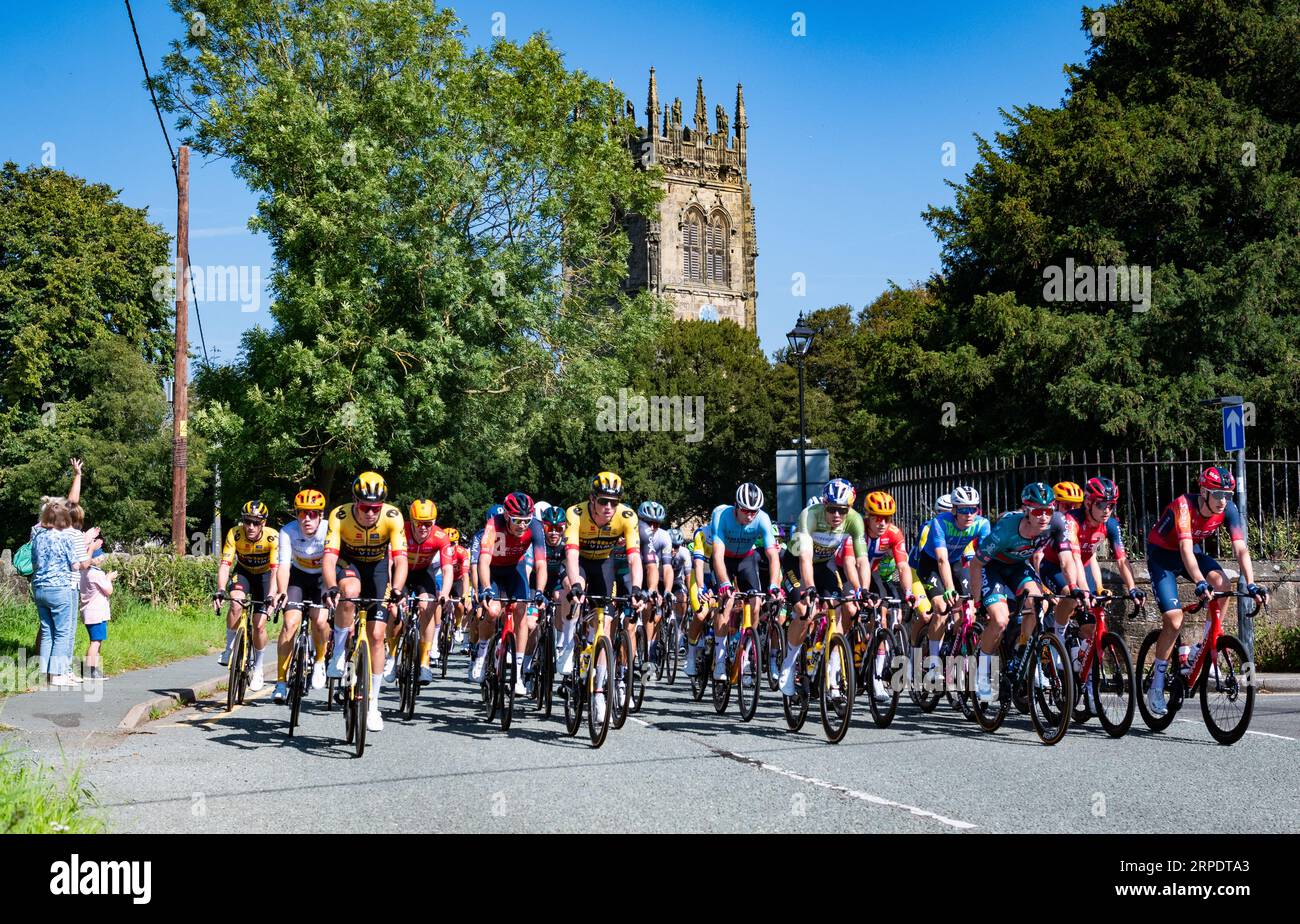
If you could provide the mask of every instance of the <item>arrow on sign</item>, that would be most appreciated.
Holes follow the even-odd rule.
[[[1234,445],[1236,442],[1236,431],[1241,430],[1241,416],[1238,411],[1234,410],[1229,413],[1227,420],[1227,425],[1230,433],[1234,435]]]

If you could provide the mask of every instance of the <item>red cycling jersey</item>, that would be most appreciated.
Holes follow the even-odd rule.
[[[408,519],[405,524],[405,528],[409,566],[413,573],[435,567],[440,568],[452,562],[447,555],[450,544],[444,530],[436,525],[431,529],[424,543],[418,543],[415,537],[413,525]]]
[[[908,559],[905,537],[901,529],[891,522],[885,528],[880,536],[874,539],[867,535],[867,551],[872,570],[876,572],[886,553],[891,553],[896,564],[901,567]]]
[[[458,583],[463,580],[470,562],[470,553],[468,548],[459,545],[455,545],[453,555],[454,563],[454,570],[453,581]]]
[[[1204,537],[1214,534],[1222,526],[1226,525],[1233,541],[1244,539],[1241,515],[1234,501],[1228,501],[1223,513],[1206,517],[1199,512],[1198,494],[1187,493],[1178,497],[1169,504],[1149,533],[1147,543],[1171,551],[1178,550],[1180,540],[1190,539],[1199,546]]]

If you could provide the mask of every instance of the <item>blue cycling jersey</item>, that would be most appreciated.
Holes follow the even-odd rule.
[[[1054,512],[1047,528],[1033,538],[1027,538],[1020,534],[1020,526],[1027,515],[1022,511],[1013,511],[1003,515],[989,534],[977,541],[975,555],[983,565],[993,561],[1004,563],[1023,563],[1029,561],[1037,551],[1050,543],[1059,551],[1066,552],[1072,551],[1069,529],[1063,514]]]
[[[764,549],[774,547],[776,543],[775,534],[771,521],[766,512],[760,510],[749,524],[742,526],[737,519],[734,506],[726,505],[715,508],[710,525],[714,544],[721,543],[724,547],[724,554],[730,558],[744,558],[754,553],[756,542],[760,543]]]
[[[979,515],[975,516],[971,524],[964,529],[959,529],[956,524],[954,515],[947,511],[935,516],[929,523],[929,534],[920,553],[936,560],[938,548],[946,548],[949,562],[956,563],[963,555],[965,549],[971,542],[988,536],[993,528],[986,517]],[[967,559],[973,556],[967,555]]]

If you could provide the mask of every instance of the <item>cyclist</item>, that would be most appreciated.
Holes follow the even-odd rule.
[[[980,513],[981,496],[973,486],[957,486],[951,493],[952,512],[939,512],[929,523],[928,535],[918,557],[919,564],[917,571],[930,603],[930,612],[921,612],[913,627],[911,640],[914,646],[919,645],[922,627],[926,628],[927,646],[927,679],[932,679],[934,672],[939,669],[938,658],[949,612],[960,593],[957,582],[964,579],[973,586],[973,578],[964,572],[980,540],[989,536],[992,528],[989,520]],[[954,565],[960,562],[958,573],[954,575]]]
[[[1140,605],[1147,595],[1137,587],[1128,562],[1117,519],[1112,513],[1119,498],[1119,487],[1110,479],[1098,476],[1089,479],[1082,491],[1084,505],[1069,510],[1067,515],[1076,529],[1073,538],[1079,567],[1090,591],[1096,593],[1103,589],[1102,573],[1095,552],[1102,539],[1108,541],[1129,598]],[[1080,661],[1095,632],[1095,626],[1087,608],[1079,608],[1072,598],[1058,602],[1056,609],[1057,632],[1062,637],[1071,615],[1075,615],[1080,624],[1081,647],[1074,654],[1075,662]],[[1059,553],[1048,547],[1039,572],[1059,593],[1065,584],[1064,575],[1059,566]]]
[[[696,676],[696,663],[706,625],[708,613],[708,603],[717,589],[717,582],[712,563],[713,530],[712,517],[727,505],[718,505],[704,524],[696,529],[691,545],[691,555],[692,559],[689,598],[692,616],[686,626],[685,638],[687,647],[685,673],[689,677]]]
[[[1054,493],[1048,485],[1035,481],[1021,491],[1022,510],[1005,513],[989,534],[978,538],[969,578],[972,599],[977,607],[983,603],[986,611],[986,626],[981,636],[980,649],[984,656],[978,659],[976,693],[983,703],[993,702],[994,696],[989,671],[990,657],[996,653],[1010,618],[1009,602],[1023,594],[1042,594],[1041,586],[1030,562],[1039,549],[1050,543],[1062,553],[1072,553],[1070,530],[1063,515],[1053,507]],[[1037,616],[1034,607],[1025,607],[1018,642],[1022,647],[1034,632]],[[1066,589],[1082,602],[1086,592],[1079,587],[1072,554],[1061,559],[1071,579]],[[954,510],[961,504],[954,495]]]
[[[719,653],[714,662],[714,679],[726,679],[726,658],[722,656],[724,642],[731,633],[731,621],[734,604],[733,589],[743,593],[763,590],[758,571],[759,554],[755,554],[760,545],[768,562],[769,574],[780,575],[780,565],[776,536],[770,519],[762,508],[765,498],[760,488],[752,482],[745,482],[737,488],[734,505],[723,505],[715,508],[711,519],[713,571],[718,582],[718,595],[723,605],[716,615],[714,628]],[[774,598],[781,594],[780,584],[769,584],[766,588],[767,595]],[[739,588],[733,588],[732,579],[733,574]]]
[[[315,654],[311,678],[311,689],[319,690],[325,686],[324,665],[328,632],[327,611],[320,605],[322,591],[321,572],[326,530],[321,527],[326,501],[325,496],[317,490],[307,489],[297,493],[294,500],[296,519],[279,529],[278,567],[276,571],[277,599],[288,602],[310,604],[311,636]],[[305,611],[293,608],[284,610],[284,624],[278,640],[277,682],[273,696],[275,703],[283,702],[287,695],[286,681],[295,636]]]
[[[924,521],[918,531],[916,540],[911,546],[908,556],[908,561],[913,574],[912,592],[917,599],[916,612],[923,614],[929,613],[931,608],[924,585],[919,576],[919,571],[921,550],[927,543],[932,519]],[[952,509],[951,494],[947,493],[937,499],[935,505],[935,516],[945,513],[950,513]],[[886,561],[883,568],[888,568],[890,562]],[[968,564],[968,557],[963,561]]]
[[[630,593],[638,607],[645,597],[642,587],[643,572],[640,551],[640,537],[636,513],[621,502],[624,491],[622,479],[615,473],[603,470],[592,479],[587,501],[573,505],[566,512],[566,561],[564,586],[579,601],[588,594],[603,597],[614,595],[615,587],[614,563],[610,553],[620,541],[625,542],[630,573]],[[559,674],[563,676],[573,671],[574,641],[577,620],[570,615],[563,622],[562,643]],[[598,721],[603,721],[606,704],[601,696],[594,700],[591,707]],[[606,610],[602,631],[608,634],[610,616]],[[597,676],[597,687],[602,689],[606,678]]]
[[[905,538],[901,530],[892,521],[898,510],[896,502],[888,492],[874,491],[867,494],[864,500],[865,511],[864,526],[867,554],[857,559],[860,585],[865,588],[875,585],[883,596],[891,595],[881,571],[884,563],[891,564],[898,595],[910,606],[915,606],[917,598],[911,591],[912,575]],[[880,678],[884,667],[884,651],[878,651],[873,675],[873,695],[882,702],[890,697]],[[910,589],[902,593],[903,587]]]
[[[1194,582],[1197,597],[1202,600],[1209,598],[1212,591],[1224,592],[1231,586],[1219,563],[1204,552],[1201,541],[1226,526],[1246,589],[1259,607],[1265,604],[1269,594],[1266,588],[1254,583],[1252,560],[1244,538],[1242,515],[1232,497],[1236,487],[1235,475],[1227,467],[1211,466],[1203,470],[1198,478],[1199,493],[1186,493],[1174,499],[1165,509],[1148,534],[1148,566],[1153,589],[1162,611],[1162,628],[1155,647],[1154,671],[1146,703],[1154,716],[1162,716],[1168,711],[1164,692],[1168,662],[1185,615],[1178,601],[1176,580],[1180,576]],[[1206,620],[1207,633],[1213,616],[1221,614],[1224,598],[1209,602],[1211,618]],[[1188,663],[1193,663],[1199,652],[1193,651]]]
[[[670,538],[672,545],[673,587],[672,585],[673,608],[679,620],[679,626],[684,616],[687,599],[687,583],[692,567],[691,551],[680,528],[674,526],[670,531]]]
[[[250,500],[241,509],[241,523],[227,531],[218,570],[218,590],[213,602],[218,612],[221,604],[226,598],[225,590],[233,566],[235,583],[230,595],[231,603],[227,620],[226,645],[217,662],[227,667],[244,606],[247,602],[271,602],[273,580],[278,564],[278,534],[276,530],[265,526],[269,508],[259,500]],[[253,668],[249,683],[249,690],[260,690],[264,685],[263,659],[268,639],[266,628],[267,612],[254,613],[252,626]]]
[[[674,582],[673,553],[670,534],[663,526],[667,512],[661,503],[646,500],[638,508],[639,535],[645,574],[645,586],[647,591],[656,597],[661,597],[671,605]],[[648,671],[657,654],[656,636],[661,615],[656,607],[652,614],[645,622],[647,642],[649,647],[646,659],[643,663],[643,671]],[[635,661],[636,634],[632,633],[631,641]]]
[[[405,525],[410,590],[417,595],[435,598],[419,601],[415,610],[421,629],[421,640],[419,649],[420,683],[433,682],[433,672],[429,665],[430,652],[439,632],[443,605],[452,592],[455,557],[454,544],[449,534],[436,524],[438,513],[436,503],[430,499],[418,499],[409,504],[409,518]],[[385,673],[385,681],[391,683],[395,679],[396,657],[390,657]],[[390,646],[400,637],[395,627],[390,639]]]
[[[335,607],[334,660],[327,667],[327,676],[343,678],[347,638],[355,620],[355,604],[341,598],[400,599],[407,579],[406,535],[401,511],[387,502],[388,488],[382,476],[370,470],[356,476],[352,485],[353,503],[337,506],[330,514],[322,566],[325,602]],[[383,724],[379,709],[379,698],[383,677],[387,607],[373,608],[373,616],[368,622],[370,639],[357,639],[357,645],[368,643],[371,683],[367,715],[367,730],[382,731]],[[392,564],[392,583],[389,587],[389,560]]]
[[[547,556],[546,541],[541,522],[535,515],[535,503],[529,495],[516,490],[505,497],[501,512],[487,519],[479,552],[478,571],[480,586],[479,598],[483,606],[477,633],[479,639],[471,679],[476,682],[482,681],[487,655],[488,641],[496,631],[496,624],[501,615],[501,604],[497,598],[502,595],[517,601],[543,602],[547,578]],[[524,602],[515,602],[512,607],[516,650],[516,662],[515,695],[526,695],[523,677],[530,667],[530,657],[526,655],[527,640],[537,616],[527,616]],[[530,549],[533,555],[533,593],[529,593],[527,576],[521,565]]]
[[[474,576],[474,567],[471,563],[470,537],[453,528],[448,530],[449,537],[456,544],[453,583],[451,597],[456,603],[456,616],[454,644],[459,645],[465,640],[465,631],[469,618],[470,606],[475,597],[472,584]]]
[[[826,483],[817,503],[811,503],[801,511],[788,550],[780,564],[794,592],[793,618],[789,620],[787,631],[788,651],[780,676],[782,693],[792,697],[795,692],[794,667],[802,641],[810,626],[808,610],[812,593],[840,594],[844,582],[840,571],[847,577],[852,589],[849,600],[861,591],[856,559],[867,556],[862,516],[851,508],[857,493],[850,482],[837,478]],[[841,627],[846,633],[857,610],[850,602],[841,606]],[[846,535],[852,540],[851,548],[846,551],[842,569],[835,566],[836,553],[842,548]],[[831,665],[830,676],[839,676],[839,665]]]

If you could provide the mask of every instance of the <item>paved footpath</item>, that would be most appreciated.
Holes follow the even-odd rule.
[[[74,703],[82,694],[42,693],[8,699],[0,721],[24,729],[9,736],[46,761],[65,768],[81,763],[113,830],[149,832],[263,831],[269,823],[288,831],[548,832],[561,831],[1131,832],[1183,831],[1300,832],[1300,694],[1260,694],[1250,733],[1230,749],[1212,742],[1193,703],[1164,734],[1151,735],[1139,721],[1125,739],[1110,740],[1093,721],[1050,749],[1039,743],[1027,718],[1013,713],[999,733],[987,735],[945,706],[926,716],[904,701],[890,729],[876,729],[860,703],[849,736],[838,746],[824,741],[815,705],[801,733],[787,731],[777,696],[764,689],[755,721],[741,724],[734,707],[719,717],[708,701],[694,703],[681,676],[675,686],[650,685],[644,708],[598,750],[591,750],[584,730],[569,739],[559,718],[520,717],[508,735],[484,721],[462,657],[454,657],[449,677],[425,688],[413,722],[389,718],[358,761],[344,745],[341,713],[326,710],[318,693],[305,704],[300,732],[288,739],[285,709],[270,703],[271,684],[232,713],[210,699],[127,733],[116,728],[134,694],[173,689],[218,673],[213,655],[108,680],[102,710]],[[385,691],[386,710],[395,709],[395,698]]]

